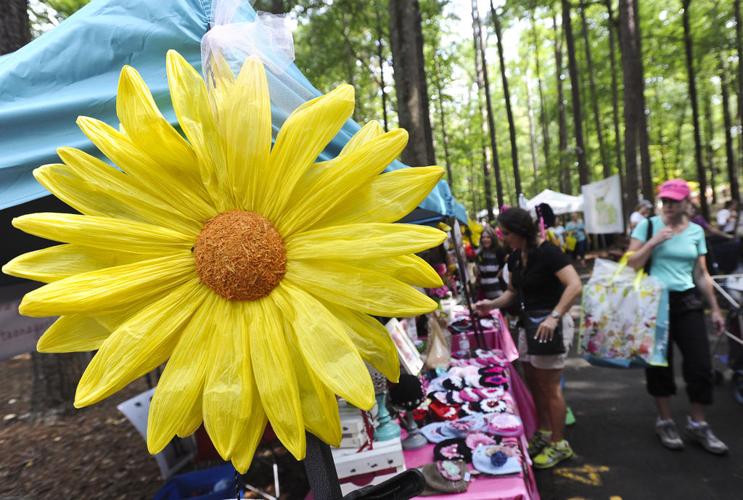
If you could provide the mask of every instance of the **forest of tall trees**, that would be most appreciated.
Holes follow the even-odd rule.
[[[704,212],[716,200],[738,196],[738,177],[743,161],[742,111],[743,71],[739,63],[743,43],[740,22],[740,0],[508,0],[411,0],[358,2],[339,0],[332,2],[297,1],[287,8],[299,23],[295,35],[298,67],[322,90],[344,80],[358,88],[357,120],[386,117],[390,124],[409,126],[410,102],[404,82],[416,79],[421,71],[417,61],[395,50],[396,39],[407,36],[400,23],[388,18],[400,10],[414,9],[420,18],[428,104],[421,101],[419,111],[431,114],[429,120],[419,120],[433,132],[420,134],[421,140],[433,142],[433,157],[448,168],[454,193],[471,212],[516,202],[518,191],[529,197],[546,188],[576,194],[581,184],[616,174],[622,177],[627,211],[641,198],[653,198],[654,187],[666,178],[684,177],[708,195],[700,199]],[[409,52],[420,41],[410,39]],[[425,150],[428,144],[410,145]]]
[[[385,127],[404,126],[412,138],[402,160],[414,165],[437,162],[445,168],[455,196],[464,202],[471,213],[516,202],[519,191],[530,197],[545,188],[576,194],[581,184],[618,173],[622,177],[627,211],[641,198],[652,198],[654,187],[663,179],[682,176],[693,182],[696,189],[707,194],[699,200],[705,213],[711,204],[728,197],[738,198],[738,177],[743,161],[743,64],[743,38],[739,0],[368,0],[255,0],[255,9],[286,14],[295,22],[296,64],[322,92],[344,81],[357,87],[355,120],[378,119]],[[4,17],[15,18],[24,5],[46,5],[58,10],[60,18],[70,15],[89,0],[12,1]],[[2,38],[26,36],[18,23],[4,21]]]

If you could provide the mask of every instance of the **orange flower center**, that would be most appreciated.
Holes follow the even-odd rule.
[[[206,223],[198,237],[194,249],[196,269],[201,281],[222,297],[231,300],[256,300],[266,296],[278,285],[286,271],[286,253],[283,240],[271,222],[257,213],[234,210],[217,215]]]

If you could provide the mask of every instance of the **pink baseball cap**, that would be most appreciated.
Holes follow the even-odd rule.
[[[658,190],[658,198],[665,198],[677,201],[681,201],[689,197],[691,192],[688,183],[682,179],[672,179],[663,183]]]

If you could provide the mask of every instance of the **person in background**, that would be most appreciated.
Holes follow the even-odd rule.
[[[519,358],[524,368],[525,376],[537,408],[540,429],[531,440],[529,450],[536,468],[550,468],[573,456],[573,451],[564,436],[566,408],[560,385],[560,380],[574,332],[573,318],[567,313],[582,289],[581,281],[569,258],[556,247],[539,236],[538,226],[527,211],[519,208],[512,208],[498,216],[498,221],[505,242],[513,251],[508,260],[510,279],[508,289],[497,299],[479,301],[475,306],[482,315],[493,309],[502,309],[521,302],[526,311],[551,311],[538,327],[534,338],[540,342],[550,342],[558,325],[562,324],[562,340],[566,352],[559,354],[530,354],[525,329],[520,329],[518,342],[519,348]]]
[[[642,199],[639,202],[634,212],[630,215],[629,222],[630,234],[639,223],[646,219],[649,215],[652,209],[652,203],[647,200]]]
[[[561,248],[564,248],[565,244],[565,238],[564,238],[566,230],[564,226],[562,217],[558,216],[556,219],[555,224],[553,231],[555,235],[559,240]]]
[[[479,296],[482,298],[493,299],[499,296],[503,290],[499,280],[506,257],[506,252],[500,245],[493,229],[489,227],[485,227],[481,235],[480,242],[480,246],[477,251],[476,260],[476,266],[479,284]]]
[[[735,234],[737,228],[738,216],[738,205],[736,200],[729,200],[725,202],[723,209],[719,210],[716,217],[717,224],[719,229],[726,234],[733,235]]]
[[[705,234],[708,238],[724,240],[727,241],[733,239],[733,236],[722,231],[713,226],[704,218],[698,205],[690,201],[688,213],[689,220],[694,223],[699,225],[704,230]]]
[[[673,179],[662,184],[658,194],[663,206],[661,214],[640,223],[631,234],[629,265],[635,269],[644,268],[650,258],[650,274],[662,282],[670,292],[668,367],[653,366],[646,369],[647,390],[655,399],[658,412],[655,429],[663,446],[673,450],[683,449],[684,445],[671,414],[670,397],[676,393],[673,365],[673,341],[679,348],[683,358],[682,371],[690,404],[690,410],[686,427],[687,436],[712,454],[725,454],[728,447],[715,436],[705,418],[704,407],[712,403],[714,381],[703,306],[700,295],[703,295],[711,309],[711,319],[717,334],[721,334],[724,328],[724,321],[717,302],[706,264],[707,249],[703,229],[688,219],[690,188],[683,179]]]
[[[572,214],[571,221],[566,224],[566,233],[573,236],[576,240],[576,245],[573,253],[573,257],[578,260],[581,265],[585,265],[585,257],[587,246],[587,236],[585,230],[585,226],[579,214],[576,212]]]

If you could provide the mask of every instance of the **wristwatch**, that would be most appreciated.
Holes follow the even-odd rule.
[[[561,318],[561,314],[556,310],[554,310],[550,313],[550,317],[551,317],[558,320]]]

